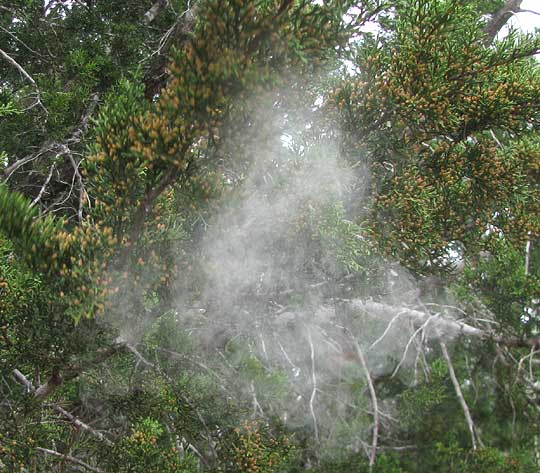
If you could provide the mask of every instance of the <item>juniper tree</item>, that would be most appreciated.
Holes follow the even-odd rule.
[[[3,73],[0,145],[5,183],[0,188],[0,351],[2,384],[0,465],[12,471],[61,471],[69,465],[96,471],[299,471],[310,466],[321,471],[524,471],[536,460],[538,309],[538,67],[533,57],[540,48],[539,38],[512,32],[500,41],[494,37],[519,2],[440,0],[342,2],[210,0],[158,2],[12,2],[0,7],[0,57]],[[231,298],[199,305],[208,288],[206,239],[245,193],[263,125],[285,157],[279,162],[270,157],[261,180],[272,184],[254,186],[265,205],[297,190],[296,208],[261,231],[238,233],[247,239],[263,236],[253,247],[280,263],[264,267]],[[293,176],[309,176],[321,162],[334,160],[331,149],[337,148],[348,177],[346,198],[323,184],[315,192],[287,187]],[[381,364],[373,348],[386,342],[394,324],[402,328],[407,340],[396,359]],[[279,116],[280,126],[257,122],[254,96]],[[255,349],[264,332],[242,333],[242,325],[259,327],[271,320],[271,346]],[[426,297],[413,280],[437,276],[437,293]],[[411,345],[416,351],[412,381],[401,376]],[[263,282],[273,270],[295,280],[288,286]],[[388,279],[402,274],[406,289],[390,297]],[[310,110],[308,122],[292,130],[299,103]],[[300,369],[290,347],[306,348],[308,361]],[[287,423],[288,413],[297,409],[309,421]],[[359,338],[374,328],[381,328],[367,348]],[[366,33],[362,26],[371,19],[379,24],[377,33]],[[288,101],[280,83],[302,99]],[[235,325],[236,311],[254,316]],[[233,312],[217,330],[223,312]],[[280,354],[272,366],[270,349]]]

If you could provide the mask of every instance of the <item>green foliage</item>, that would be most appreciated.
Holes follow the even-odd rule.
[[[158,421],[147,417],[133,426],[130,434],[121,440],[113,453],[114,459],[110,466],[115,472],[152,473],[195,473],[197,469],[196,461],[190,453],[181,453],[166,431],[163,425]]]
[[[484,46],[482,24],[474,3],[442,0],[435,2],[402,2],[398,4],[395,23],[390,34],[376,41],[368,37],[357,49],[356,63],[360,72],[336,91],[336,102],[343,112],[344,126],[350,132],[351,146],[368,147],[376,176],[374,215],[382,248],[422,272],[445,252],[450,242],[460,240],[473,253],[480,237],[489,225],[499,228],[515,243],[521,242],[527,232],[538,233],[536,201],[538,189],[522,170],[529,160],[520,154],[498,149],[501,141],[512,143],[512,136],[523,132],[538,121],[538,97],[535,85],[538,81],[538,69],[529,57],[538,49],[538,38],[512,33],[489,49]]]
[[[338,203],[326,207],[318,211],[312,208],[308,210],[308,219],[313,232],[313,241],[309,244],[320,248],[321,254],[314,257],[315,261],[320,261],[325,270],[335,277],[345,274],[358,274],[367,275],[374,256],[372,247],[366,239],[364,230],[358,225],[347,219],[345,209]]]
[[[6,103],[1,103],[0,106],[0,118],[11,115],[15,114],[19,114],[22,113],[12,102],[8,102]]]
[[[475,452],[470,452],[461,448],[455,443],[450,443],[449,445],[437,444],[435,457],[438,463],[434,465],[434,468],[454,473],[466,473],[472,471],[490,473],[507,473],[520,472],[524,471],[518,461],[514,458],[510,458],[499,451],[491,448],[481,449]]]
[[[50,263],[60,257],[62,262],[69,262],[69,257],[74,254],[69,252],[69,247],[65,254],[54,241],[62,226],[62,222],[51,216],[42,219],[38,218],[39,210],[31,208],[27,199],[20,194],[9,191],[6,186],[0,186],[0,229],[9,237],[13,238],[20,252],[34,268],[45,271],[52,270]]]
[[[222,464],[216,471],[226,473],[230,472],[255,473],[275,473],[289,471],[290,463],[294,458],[296,452],[294,446],[289,438],[283,435],[275,436],[268,425],[255,421],[245,421],[241,427],[234,428],[227,436],[221,448]]]
[[[65,221],[50,214],[42,218],[37,208],[31,206],[27,199],[21,194],[9,191],[3,184],[0,188],[0,230],[11,240],[18,255],[22,255],[28,265],[45,278],[56,295],[65,301],[66,306],[71,305],[68,311],[76,322],[83,316],[90,317],[101,303],[103,287],[100,277],[97,273],[102,267],[96,256],[103,253],[103,239],[107,237],[107,232],[95,234],[93,226],[77,227],[70,232]]]
[[[479,260],[475,265],[467,269],[463,275],[461,283],[485,295],[484,300],[500,322],[510,329],[521,332],[526,336],[531,336],[538,332],[540,322],[534,310],[539,294],[539,275],[537,271],[526,274],[524,265],[523,250],[510,246],[505,240],[499,240],[497,244],[497,250],[495,254]]]
[[[532,57],[540,48],[540,37],[512,32],[487,47],[484,26],[503,1],[428,0],[349,2],[211,0],[198,2],[174,1],[149,19],[154,1],[8,2],[0,7],[0,40],[11,61],[0,61],[0,169],[12,168],[0,190],[0,469],[17,472],[62,471],[80,461],[110,472],[303,472],[487,472],[533,471],[538,448],[537,366],[540,239],[540,69]],[[430,328],[408,342],[425,348],[417,357],[414,384],[386,372],[382,356],[367,365],[380,400],[376,463],[369,465],[374,417],[370,385],[340,318],[341,299],[381,299],[398,260],[415,274],[446,273],[459,258],[465,269],[455,280],[456,309],[425,304],[422,296],[396,311],[393,323],[412,310],[437,310],[429,322],[448,321],[454,312],[487,334],[476,343],[459,336],[448,342],[461,390],[486,447],[472,451],[470,433],[454,386]],[[270,229],[251,233],[259,220],[237,239],[273,261],[253,278],[253,285],[226,297],[208,287],[209,264],[204,253],[207,238],[246,195],[256,189],[262,208],[277,208]],[[245,317],[257,316],[256,329],[296,308],[301,305],[307,331],[313,321],[321,344],[300,369],[291,360],[273,367],[271,357],[259,356]],[[279,127],[268,127],[284,156],[259,163],[259,107],[279,116]],[[38,388],[52,387],[44,401],[14,379],[15,368]],[[295,351],[303,352],[301,333],[286,323],[288,332],[272,331],[272,337],[291,337]],[[365,35],[356,27],[378,11],[381,31]],[[319,323],[313,306],[321,304],[337,317]],[[249,189],[249,172],[258,165],[265,169],[259,182]],[[337,71],[343,55],[351,58],[355,73]],[[331,167],[347,176],[345,186],[334,187]],[[306,423],[287,416],[306,406]],[[264,288],[261,281],[273,270],[277,282]],[[367,314],[355,318],[359,334]],[[76,422],[58,406],[85,421]],[[269,95],[256,106],[253,97]]]
[[[65,363],[75,354],[80,354],[97,348],[105,338],[103,334],[105,327],[100,327],[91,321],[84,321],[76,327],[72,316],[73,310],[69,305],[73,302],[68,298],[57,298],[58,288],[35,272],[19,259],[12,243],[0,236],[0,338],[2,342],[0,352],[3,361],[2,374],[7,376],[10,369],[18,366],[20,370],[31,366],[42,371],[42,377],[49,376],[52,369]]]
[[[106,98],[102,106],[94,128],[96,142],[91,150],[94,157],[85,163],[85,172],[89,179],[92,186],[92,191],[100,197],[95,203],[98,211],[94,213],[96,219],[100,219],[102,224],[106,223],[115,229],[117,233],[124,234],[126,230],[122,231],[129,223],[129,214],[135,209],[142,199],[147,185],[156,185],[148,176],[149,171],[143,156],[139,153],[134,153],[131,149],[132,145],[129,132],[135,118],[144,113],[147,108],[142,85],[135,76],[134,80],[122,79]],[[107,214],[111,217],[105,221]]]

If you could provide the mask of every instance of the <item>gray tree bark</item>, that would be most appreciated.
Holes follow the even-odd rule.
[[[486,46],[492,43],[495,38],[501,29],[514,14],[522,10],[520,8],[523,0],[507,0],[503,6],[496,12],[493,15],[486,25],[485,28],[486,37],[484,42]]]

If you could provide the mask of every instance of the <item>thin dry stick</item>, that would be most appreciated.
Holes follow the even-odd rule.
[[[283,346],[279,340],[276,340],[280,348],[280,349],[284,356],[286,360],[291,366],[295,375],[300,372],[300,369],[294,364],[285,350]]]
[[[379,422],[379,413],[377,396],[371,376],[362,351],[357,341],[354,337],[351,337],[359,360],[366,376],[372,404],[373,414],[373,423],[374,421],[372,440],[372,446],[369,461],[369,468],[371,472],[376,460],[378,440]]]
[[[36,103],[44,110],[47,115],[48,111],[44,106],[41,101],[41,94],[38,86],[34,79],[30,75],[19,63],[4,51],[5,50],[0,49],[0,55],[10,63],[31,83],[35,90],[37,96]]]
[[[404,352],[400,361],[394,370],[391,376],[393,378],[398,372],[401,367],[405,361],[411,344],[416,340],[416,336],[420,333],[424,331],[432,319],[438,317],[440,314],[437,313],[430,316],[428,318],[413,334],[408,341],[405,348]]]
[[[100,432],[94,429],[74,416],[70,413],[61,407],[57,405],[52,405],[53,409],[65,417],[73,423],[77,427],[87,431],[93,434],[97,438],[109,446],[113,446],[113,442],[108,439]]]
[[[529,357],[529,378],[531,382],[534,382],[533,364],[532,362],[534,358],[535,354],[536,354],[540,353],[540,350],[536,350],[531,347],[531,349]]]
[[[76,176],[79,186],[79,199],[78,218],[80,223],[82,223],[83,215],[83,211],[85,190],[83,180],[78,168],[80,163],[77,163],[74,158],[68,147],[64,145],[64,149],[69,159],[74,171],[74,175]]]
[[[80,466],[90,471],[97,473],[106,473],[101,468],[94,467],[75,457],[65,454],[60,453],[56,451],[40,447],[36,447],[36,450],[51,456],[58,457]]]
[[[531,232],[529,231],[527,235],[527,240],[525,248],[525,276],[529,275],[530,260],[531,250]]]
[[[402,315],[404,314],[404,311],[400,311],[393,317],[380,337],[368,347],[368,351],[372,349],[385,338],[394,322]]]
[[[161,54],[161,51],[167,46],[169,42],[171,37],[179,25],[184,16],[186,19],[182,21],[189,23],[196,14],[197,5],[191,5],[191,1],[188,0],[187,9],[180,14],[178,16],[175,22],[162,36],[159,41],[158,48],[147,57],[140,61],[141,63],[156,55]],[[147,19],[149,14],[156,6],[155,4],[145,15],[145,19]],[[184,30],[186,27],[184,24]]]
[[[312,391],[309,402],[310,412],[313,420],[314,426],[314,432],[317,443],[319,443],[319,435],[317,419],[316,414],[314,408],[314,403],[317,390],[317,381],[315,367],[315,355],[314,346],[311,334],[311,331],[308,330],[308,338],[310,346],[311,365],[312,371]]]
[[[97,106],[100,97],[98,93],[94,93],[90,98],[90,103],[85,112],[81,118],[78,128],[74,130],[70,137],[63,143],[47,141],[36,153],[24,157],[13,163],[2,171],[6,180],[10,178],[12,174],[18,170],[22,166],[34,160],[47,153],[56,152],[55,160],[56,159],[64,155],[66,147],[69,152],[69,146],[80,143],[83,136],[89,126],[91,116]]]
[[[265,415],[263,410],[257,398],[255,385],[252,381],[250,384],[250,390],[252,395],[253,415],[255,417],[256,417],[258,412],[264,417]]]
[[[14,34],[5,28],[1,26],[0,25],[0,30],[12,37],[14,40],[21,44],[28,50],[34,54],[43,58],[43,55],[29,47],[29,46]]]
[[[30,207],[32,207],[36,205],[41,199],[52,177],[55,168],[55,164],[51,165],[49,173],[44,183],[41,188],[39,193],[35,199],[34,199],[30,205]]]
[[[479,436],[463,394],[458,380],[449,354],[446,346],[444,342],[440,340],[441,349],[448,366],[450,376],[457,396],[465,416],[471,436],[473,450],[477,450],[477,443],[482,447],[484,446]]]
[[[94,429],[77,418],[75,416],[56,404],[51,405],[52,409],[65,417],[73,423],[77,427],[87,431],[103,442],[110,446],[114,444],[108,439],[100,432]],[[15,369],[13,371],[13,376],[22,384],[27,388],[29,392],[36,392],[36,389],[30,380],[22,373],[19,370]]]

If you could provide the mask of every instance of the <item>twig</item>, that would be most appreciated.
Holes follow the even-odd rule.
[[[525,275],[528,276],[529,274],[530,266],[531,246],[531,234],[530,230],[527,234],[527,241],[525,247]]]
[[[437,313],[429,316],[427,320],[415,331],[406,344],[404,352],[400,361],[392,373],[391,377],[394,377],[397,373],[402,365],[405,361],[410,346],[415,339],[419,332],[423,332],[428,325],[431,321],[433,319],[441,315]]]
[[[146,366],[153,369],[157,369],[156,365],[153,363],[147,360],[134,346],[130,344],[126,344],[126,348],[131,352],[137,357],[139,362],[140,362]]]
[[[158,48],[147,57],[139,62],[143,62],[156,55],[160,55],[163,48],[168,47],[171,39],[171,37],[179,25],[182,19],[186,16],[186,20],[189,22],[196,13],[195,10],[194,12],[195,7],[191,6],[191,1],[188,1],[187,9],[183,13],[179,14],[175,22],[162,36],[159,41]],[[156,5],[156,3],[145,15],[145,19],[150,12]]]
[[[31,203],[29,207],[32,207],[38,203],[41,199],[46,189],[46,188],[50,181],[52,177],[53,172],[55,168],[55,164],[53,163],[50,168],[50,171],[45,181],[40,190],[40,191],[36,197]]]
[[[264,417],[265,415],[263,410],[259,402],[258,401],[256,393],[256,389],[253,380],[250,384],[250,390],[252,395],[253,403],[253,416],[256,417],[258,412]]]
[[[60,406],[56,405],[52,405],[53,410],[59,413],[65,417],[73,423],[73,425],[86,431],[89,432],[101,441],[109,446],[113,446],[114,444],[100,432],[94,429],[87,424],[83,422],[64,409]]]
[[[82,223],[83,215],[84,199],[85,191],[82,177],[80,173],[78,168],[80,163],[78,164],[76,163],[74,158],[71,152],[67,146],[63,145],[67,155],[74,170],[74,174],[77,179],[79,186],[79,200],[78,217],[79,223]]]
[[[309,402],[310,412],[313,420],[314,426],[314,431],[316,442],[319,443],[319,435],[317,419],[316,414],[314,408],[314,403],[317,390],[317,381],[315,367],[315,355],[314,346],[312,338],[311,333],[308,328],[308,338],[310,346],[311,367],[312,371],[312,391]]]
[[[529,9],[524,9],[520,8],[514,13],[527,13],[536,15],[540,15],[540,12]]]
[[[497,137],[492,129],[490,129],[490,133],[493,139],[497,145],[500,149],[503,149],[504,147]]]
[[[284,356],[287,362],[291,365],[294,376],[295,377],[296,377],[300,374],[301,370],[294,364],[285,350],[283,346],[279,340],[277,340],[278,346],[279,344],[280,349]]]
[[[424,311],[370,301],[354,301],[350,304],[352,310],[357,310],[376,317],[380,320],[386,318],[403,310],[403,317],[412,321],[415,326],[423,325],[429,319],[433,317],[428,311]],[[465,323],[450,319],[439,317],[437,321],[437,327],[438,331],[446,336],[455,336],[462,335],[474,338],[488,338],[491,333]]]
[[[65,454],[63,454],[53,450],[40,447],[36,447],[36,451],[37,450],[48,455],[63,459],[87,469],[87,470],[92,471],[96,473],[106,473],[101,468],[94,467],[75,457]]]
[[[90,98],[90,102],[85,112],[82,116],[78,127],[74,130],[69,138],[63,143],[52,141],[48,141],[36,152],[20,159],[16,161],[4,169],[3,173],[6,180],[20,167],[32,161],[49,152],[57,152],[55,159],[65,154],[66,148],[69,149],[69,145],[73,145],[80,142],[83,134],[87,131],[91,117],[99,101],[99,93],[94,93]]]
[[[449,354],[446,346],[444,342],[440,339],[440,346],[444,357],[447,363],[451,380],[455,391],[465,416],[466,420],[471,436],[473,450],[476,450],[478,445],[482,447],[484,446],[481,440],[474,423],[467,404],[464,397]]]
[[[369,461],[369,468],[371,472],[376,460],[378,440],[379,422],[379,413],[377,396],[373,382],[366,362],[362,351],[355,337],[351,336],[351,338],[355,348],[357,355],[365,374],[367,381],[371,399],[373,412],[373,422],[374,422],[372,438],[372,446]]]
[[[178,393],[179,397],[195,412],[199,421],[205,430],[208,437],[207,441],[213,456],[217,458],[217,453],[214,446],[210,429],[204,418],[200,412],[187,396],[181,393]],[[149,361],[132,345],[126,343],[126,348],[138,358],[141,363],[153,369],[167,380],[170,384],[174,386],[174,382],[170,377],[160,366]]]
[[[0,55],[15,67],[16,67],[23,76],[31,83],[34,88],[36,92],[37,98],[36,104],[40,106],[48,116],[48,111],[42,103],[41,100],[41,95],[40,90],[36,82],[24,68],[14,59],[4,51],[5,50],[0,49]]]
[[[460,321],[443,317],[439,317],[434,325],[434,330],[429,334],[433,338],[439,338],[443,337],[447,339],[462,336],[468,337],[472,339],[487,340],[491,340],[507,347],[531,347],[540,348],[540,336],[536,335],[528,338],[513,336],[500,335],[491,330],[482,329]],[[403,310],[403,318],[411,320],[415,327],[421,325],[433,317],[429,312],[371,301],[351,300],[353,301],[347,301],[350,306],[350,310],[365,314],[378,320],[384,320],[397,313]]]
[[[51,408],[65,417],[73,423],[77,427],[87,431],[94,435],[94,436],[108,445],[111,446],[114,444],[101,433],[94,429],[89,426],[58,405],[52,403]],[[22,373],[18,369],[14,369],[12,373],[16,380],[25,386],[28,390],[28,392],[33,392],[37,398],[39,390],[35,388],[31,381]]]
[[[74,379],[90,367],[101,363],[115,354],[125,347],[122,345],[114,345],[105,350],[98,352],[93,360],[88,364],[84,366],[74,366],[68,367],[64,370],[65,374],[64,377],[60,376],[59,369],[55,368],[50,379],[45,383],[36,388],[32,384],[18,369],[15,369],[11,372],[17,381],[27,387],[28,392],[34,392],[34,399],[41,401],[49,396],[63,383]]]
[[[375,347],[376,345],[382,341],[389,331],[394,322],[402,315],[404,314],[404,311],[400,311],[393,317],[380,337],[368,347],[368,351],[369,351]]]
[[[21,44],[27,49],[34,54],[38,56],[43,57],[40,53],[36,51],[31,48],[24,42],[14,34],[5,28],[1,26],[0,25],[0,29],[13,38],[13,39]]]
[[[146,86],[146,97],[150,99],[165,85],[167,74],[165,73],[168,62],[168,58],[165,52],[170,48],[173,43],[178,47],[187,42],[194,27],[198,14],[199,4],[194,2],[189,1],[186,10],[180,14],[175,22],[160,39],[157,49],[149,56],[145,60],[154,58],[144,79]],[[145,19],[151,15],[150,12],[155,5],[145,14]],[[159,5],[160,0],[156,2]]]

